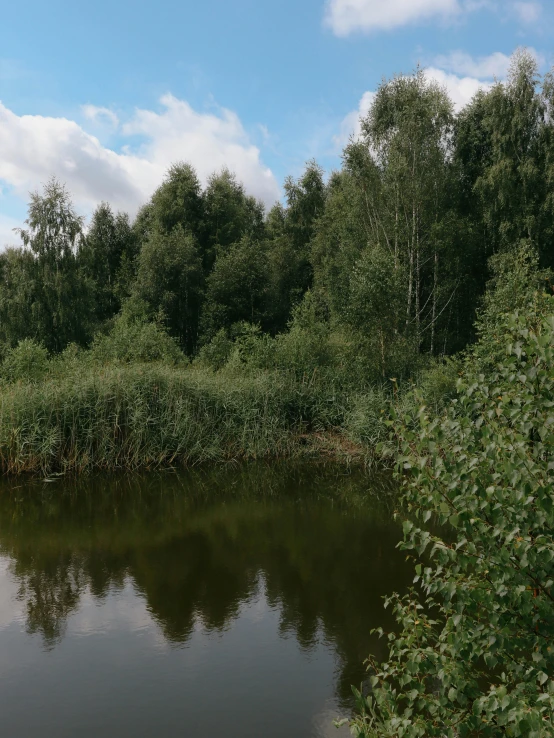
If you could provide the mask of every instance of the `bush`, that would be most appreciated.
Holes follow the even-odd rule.
[[[233,346],[233,341],[228,337],[227,333],[224,329],[220,329],[210,341],[201,348],[194,362],[196,365],[209,367],[217,371],[223,367],[229,359]]]
[[[420,410],[416,429],[411,432],[412,418],[398,418],[397,431],[403,444],[399,467],[410,472],[403,489],[407,516],[404,522],[404,548],[427,558],[415,567],[419,588],[403,599],[395,595],[387,601],[394,609],[400,629],[399,635],[389,634],[390,651],[387,663],[379,664],[370,659],[372,689],[367,698],[358,693],[360,713],[352,724],[353,735],[377,738],[416,737],[456,738],[465,736],[541,738],[554,735],[554,652],[551,647],[554,625],[554,439],[554,314],[534,330],[534,322],[515,316],[505,319],[502,329],[504,351],[495,371],[486,377],[476,369],[465,377],[458,396],[441,419]],[[550,312],[554,313],[554,300],[550,299]]]
[[[172,339],[162,327],[155,323],[134,320],[121,315],[116,321],[111,331],[106,335],[99,334],[95,338],[91,348],[91,358],[104,362],[118,361],[127,363],[161,361],[172,363],[177,363],[184,360],[184,356],[174,339]]]
[[[350,408],[346,415],[344,424],[346,433],[353,441],[373,448],[385,439],[387,432],[387,427],[385,423],[390,417],[390,408],[391,396],[383,388],[371,388],[366,393],[354,395]]]
[[[5,380],[11,382],[19,380],[38,381],[42,379],[48,371],[49,365],[48,356],[48,352],[43,346],[31,339],[24,339],[14,348],[7,349],[4,355],[4,360],[1,367],[1,373]]]
[[[457,385],[460,374],[461,368],[460,362],[454,358],[445,358],[447,359],[434,360],[430,366],[421,372],[417,385],[418,391],[424,403],[435,413],[440,413],[455,397],[457,393]]]

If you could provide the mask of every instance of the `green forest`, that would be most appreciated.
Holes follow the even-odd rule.
[[[0,253],[0,327],[2,402],[0,413],[0,464],[4,471],[63,471],[72,468],[145,466],[219,458],[274,456],[302,448],[370,458],[387,435],[391,405],[417,406],[416,388],[436,410],[450,400],[470,358],[487,365],[500,350],[502,315],[508,311],[535,317],[549,312],[550,270],[554,265],[554,130],[552,123],[554,76],[539,77],[535,58],[523,49],[514,55],[508,80],[480,93],[457,115],[445,90],[427,80],[423,71],[382,81],[359,138],[345,146],[342,168],[326,177],[315,161],[308,163],[302,176],[284,181],[284,200],[266,213],[229,170],[213,174],[204,189],[190,165],[177,162],[134,220],[102,203],[85,226],[63,184],[53,179],[31,196],[20,246]]]
[[[7,474],[30,472],[45,475],[100,469],[160,468],[203,462],[298,455],[395,466],[402,489],[403,546],[415,560],[415,590],[388,600],[398,622],[397,632],[386,634],[390,654],[384,663],[368,662],[371,691],[358,694],[359,710],[350,727],[357,737],[554,736],[554,536],[554,296],[554,74],[540,75],[533,55],[522,49],[513,56],[508,78],[479,93],[458,113],[444,89],[427,79],[423,70],[382,81],[359,136],[344,148],[341,170],[327,174],[312,160],[301,176],[284,182],[284,201],[266,212],[230,171],[215,172],[203,188],[192,166],[177,161],[134,220],[102,203],[85,225],[63,184],[53,179],[31,196],[21,246],[0,253],[0,469]]]
[[[343,167],[326,177],[315,161],[309,162],[302,176],[284,181],[284,200],[266,213],[261,203],[249,196],[231,171],[215,172],[203,189],[191,166],[175,162],[152,197],[133,220],[103,202],[92,215],[87,228],[72,206],[71,195],[54,179],[31,197],[26,228],[20,231],[22,248],[3,251],[0,333],[4,354],[27,339],[43,347],[54,357],[69,348],[112,351],[113,359],[135,359],[117,354],[116,339],[145,325],[158,327],[161,353],[165,333],[186,359],[217,369],[228,363],[235,347],[242,347],[242,360],[268,368],[309,370],[308,347],[298,359],[284,349],[288,335],[309,329],[322,353],[311,362],[325,368],[348,365],[359,383],[414,376],[433,357],[450,356],[466,348],[476,337],[475,322],[487,290],[503,272],[513,273],[511,261],[545,270],[554,266],[551,244],[554,233],[554,206],[551,195],[554,159],[551,116],[554,80],[548,75],[541,81],[533,56],[521,51],[513,58],[509,80],[479,94],[457,116],[445,90],[427,81],[423,70],[383,82],[362,128],[361,140],[352,140],[343,152]],[[160,358],[139,350],[136,360]],[[165,351],[177,355],[167,341]]]

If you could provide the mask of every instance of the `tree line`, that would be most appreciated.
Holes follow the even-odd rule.
[[[351,336],[372,355],[383,377],[404,356],[404,364],[426,355],[441,356],[457,352],[473,340],[475,317],[497,256],[524,252],[542,268],[554,267],[554,144],[552,118],[554,75],[540,76],[535,58],[524,50],[514,54],[507,79],[481,92],[457,115],[446,90],[428,79],[422,69],[383,82],[362,125],[362,134],[345,147],[341,167],[326,180],[322,168],[313,160],[298,179],[288,177],[284,184],[284,200],[266,212],[228,169],[212,175],[204,188],[189,163],[174,163],[156,191],[133,220],[103,202],[95,211],[87,228],[64,186],[54,179],[31,197],[21,248],[9,248],[0,254],[0,342],[7,348],[31,338],[55,354],[73,343],[88,347],[96,334],[109,332],[117,319],[161,325],[189,357],[216,340],[233,340],[239,326],[248,323],[272,337],[287,331],[299,309],[309,303],[311,319]]]

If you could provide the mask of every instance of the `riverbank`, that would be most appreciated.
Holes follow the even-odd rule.
[[[65,472],[81,473],[95,469],[109,470],[189,466],[205,462],[301,456],[331,458],[347,463],[368,461],[385,432],[384,419],[388,412],[386,391],[376,389],[363,395],[342,389],[328,377],[299,381],[288,374],[274,371],[242,372],[216,372],[187,365],[183,366],[159,363],[141,364],[84,365],[67,363],[37,381],[18,381],[5,384],[0,395],[0,469],[3,474],[47,474]],[[362,399],[365,413],[364,427],[360,416]]]

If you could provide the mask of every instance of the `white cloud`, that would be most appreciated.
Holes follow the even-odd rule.
[[[446,17],[454,15],[461,11],[459,0],[328,0],[326,9],[325,22],[337,36],[346,36],[355,31],[370,31],[378,29],[390,29],[411,23],[428,19],[435,16]]]
[[[161,111],[137,110],[129,120],[119,127],[118,133],[124,137],[139,135],[143,143],[136,149],[127,144],[119,153],[103,146],[98,139],[72,120],[34,115],[18,116],[0,103],[0,180],[4,180],[17,195],[27,198],[29,191],[37,188],[53,174],[66,183],[76,202],[82,207],[90,209],[103,199],[133,214],[161,182],[169,164],[179,160],[189,161],[195,168],[204,183],[211,173],[225,166],[236,173],[246,190],[269,205],[279,198],[280,192],[274,174],[261,162],[259,149],[252,145],[237,114],[222,108],[215,113],[199,113],[187,103],[168,94],[161,98]],[[106,110],[90,109],[89,114],[94,118],[99,114],[106,118]]]
[[[488,56],[475,58],[465,52],[459,51],[454,51],[448,55],[436,57],[434,61],[435,66],[440,69],[460,75],[482,79],[504,78],[507,74],[510,63],[510,57],[500,52],[496,52]]]
[[[102,107],[98,107],[88,104],[90,105],[83,105],[81,109],[85,118],[94,122],[107,123],[116,128],[119,124],[119,120],[117,115],[113,111],[108,108]]]
[[[536,2],[514,2],[512,6],[517,16],[522,23],[531,24],[538,21],[542,12],[542,7],[540,3]]]
[[[22,222],[13,218],[0,214],[0,251],[4,250],[5,247],[10,246],[21,246],[21,240],[17,234],[13,230],[14,228],[22,226]]]
[[[357,109],[352,111],[345,116],[340,125],[339,133],[333,137],[333,141],[337,149],[342,149],[348,142],[351,136],[355,138],[359,138],[361,131],[361,119],[365,118],[370,109],[375,97],[375,93],[371,91],[366,91],[361,98]]]
[[[449,73],[437,68],[429,67],[425,71],[427,77],[446,89],[454,105],[455,110],[459,111],[469,103],[479,89],[487,90],[491,88],[491,83],[467,76],[462,77]]]
[[[436,67],[425,68],[425,73],[427,77],[446,89],[454,105],[455,110],[459,111],[469,103],[479,89],[487,90],[491,88],[492,82],[484,81],[471,76],[459,76]],[[375,92],[367,91],[363,95],[356,110],[352,111],[345,116],[340,124],[339,131],[332,139],[337,149],[345,146],[351,136],[359,137],[361,133],[361,119],[366,116],[375,98]],[[487,68],[483,60],[476,62],[467,55],[459,53],[464,64],[460,63],[459,68],[477,69],[477,65],[482,64],[482,69]],[[499,69],[500,62],[496,61]],[[495,65],[491,62],[491,68]],[[492,55],[491,59],[497,55]]]

